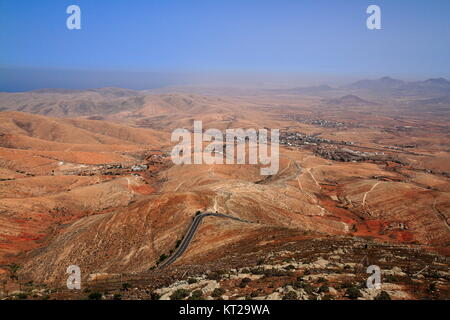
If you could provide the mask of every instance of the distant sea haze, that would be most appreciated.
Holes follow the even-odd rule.
[[[50,88],[71,89],[76,89],[81,90],[94,88],[113,87],[128,88],[138,90],[151,89],[163,87],[171,85],[181,85],[186,83],[186,76],[180,73],[162,72],[117,71],[111,71],[105,70],[99,71],[95,70],[46,69],[30,68],[0,68],[0,91],[7,92],[19,92]]]
[[[376,78],[372,77],[313,74],[253,72],[192,72],[158,71],[92,70],[25,68],[2,67],[0,71],[0,92],[22,92],[47,89],[60,89],[59,94],[63,89],[70,90],[82,90],[111,87],[139,90],[147,90],[170,87],[180,87],[239,88],[243,90],[247,89],[284,90],[288,93],[308,94],[331,91],[336,89],[377,91],[384,90],[389,92],[426,94],[431,92],[435,93],[450,94],[450,82],[442,77],[436,77],[425,80],[401,80],[386,76]]]

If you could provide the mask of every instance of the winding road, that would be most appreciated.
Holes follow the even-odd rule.
[[[179,246],[171,256],[165,260],[160,264],[159,264],[158,268],[163,268],[171,264],[185,252],[194,237],[201,222],[205,217],[212,216],[223,218],[232,219],[241,222],[247,223],[251,223],[251,222],[231,216],[218,213],[209,212],[205,212],[195,216],[193,221],[181,243]]]

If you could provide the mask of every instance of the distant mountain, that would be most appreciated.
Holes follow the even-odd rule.
[[[440,107],[448,107],[450,110],[450,95],[446,96],[442,96],[437,98],[426,99],[416,100],[411,103],[411,105],[415,106]]]
[[[317,85],[319,86],[299,87],[284,89],[276,89],[268,90],[268,91],[276,93],[295,94],[318,94],[334,90],[335,89],[327,85]]]
[[[360,80],[353,83],[336,88],[331,87],[327,85],[312,86],[306,87],[297,87],[285,89],[278,89],[266,90],[273,93],[288,94],[295,94],[318,95],[324,94],[335,91],[337,92],[350,91],[351,93],[355,93],[355,91],[363,91],[379,95],[410,96],[421,96],[429,98],[450,95],[450,81],[443,78],[434,78],[423,81],[419,81],[409,82],[392,78],[387,76],[377,79],[370,79]]]
[[[446,95],[450,94],[450,81],[443,78],[438,78],[434,79],[430,79],[423,81],[412,82],[408,83],[399,89],[399,93],[407,95],[409,94],[418,95]]]
[[[362,80],[358,81],[346,86],[344,86],[344,88],[349,89],[355,89],[376,90],[386,90],[386,89],[390,90],[402,87],[405,83],[404,81],[395,79],[388,77],[384,77],[379,79],[373,80]]]
[[[342,97],[333,99],[326,100],[326,103],[332,105],[339,105],[344,106],[342,105],[350,106],[377,105],[377,103],[367,101],[355,95],[347,95]]]
[[[443,78],[430,79],[423,81],[407,82],[387,77],[373,80],[361,80],[341,88],[345,89],[374,91],[373,92],[377,93],[391,94],[398,95],[421,95],[426,96],[445,95],[450,94],[450,81]]]
[[[427,85],[436,86],[446,87],[446,88],[450,86],[450,81],[444,78],[433,78],[425,81],[423,83]]]

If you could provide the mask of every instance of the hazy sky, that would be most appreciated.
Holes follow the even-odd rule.
[[[266,0],[43,0],[36,1],[19,0],[0,0],[0,90],[26,89],[52,86],[85,87],[87,78],[95,86],[122,84],[129,87],[152,86],[149,82],[132,81],[130,72],[154,71],[163,72],[205,72],[290,73],[328,75],[356,76],[439,77],[450,77],[450,1],[444,0]],[[372,4],[380,5],[382,12],[382,30],[369,31],[366,26],[366,8]],[[66,9],[71,3],[81,7],[81,30],[68,30],[66,26]]]

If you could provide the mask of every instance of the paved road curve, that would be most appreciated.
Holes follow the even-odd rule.
[[[251,223],[251,222],[231,216],[226,215],[218,213],[206,212],[195,216],[195,217],[191,225],[181,243],[172,255],[161,263],[157,268],[163,268],[171,264],[185,252],[192,240],[201,222],[205,217],[212,216],[231,219],[242,222],[247,223]]]

